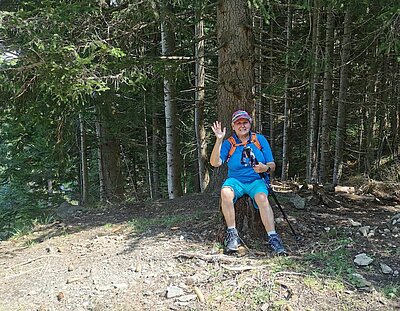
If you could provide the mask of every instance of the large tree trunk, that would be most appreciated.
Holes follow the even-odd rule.
[[[283,182],[287,180],[289,168],[289,152],[288,154],[289,146],[289,137],[290,119],[291,109],[290,111],[289,90],[289,86],[290,80],[289,76],[290,72],[290,59],[289,55],[292,25],[291,6],[290,0],[287,0],[287,9],[286,32],[286,48],[285,65],[284,100],[284,120],[283,133],[282,156],[282,164],[281,179]]]
[[[273,152],[275,152],[275,132],[274,128],[275,122],[275,106],[274,99],[270,97],[269,102],[269,117],[269,138],[270,146]],[[270,55],[269,70],[269,77],[271,81],[273,80],[274,76],[274,44],[273,46],[274,39],[273,24],[271,21],[270,26],[270,47],[269,45],[270,52],[269,57]]]
[[[218,119],[222,122],[222,126],[227,128],[227,136],[231,135],[231,115],[237,109],[242,109],[246,110],[254,117],[255,108],[254,101],[254,39],[252,29],[251,13],[246,1],[238,0],[223,0],[218,3],[217,10],[217,32],[219,47],[218,78],[217,101]],[[256,220],[248,218],[250,205],[243,204],[244,198],[241,198],[235,205],[237,224],[248,223],[249,234],[255,231],[260,233],[260,230],[256,230]],[[219,173],[219,176],[213,176],[218,182],[214,184],[215,189],[219,191],[222,180],[227,176]]]
[[[231,126],[231,116],[235,109],[246,109],[254,118],[254,110],[255,110],[253,89],[254,85],[254,40],[253,36],[250,10],[246,1],[238,0],[223,0],[218,3],[217,10],[217,32],[219,47],[218,58],[218,78],[217,101],[218,118],[229,130]]]
[[[345,134],[346,114],[346,106],[348,83],[348,65],[350,54],[350,45],[351,41],[350,34],[350,25],[351,21],[350,14],[350,7],[348,7],[345,14],[344,21],[344,30],[342,46],[341,61],[340,79],[339,94],[338,104],[337,121],[336,132],[335,155],[334,159],[333,182],[334,185],[337,185],[340,179],[342,174],[343,162],[343,150]]]
[[[177,119],[176,86],[176,69],[175,64],[166,62],[165,66],[164,81],[164,101],[165,111],[166,133],[167,174],[168,195],[169,199],[173,199],[182,195],[182,190],[179,160],[179,145],[177,131]],[[169,19],[172,15],[167,7],[166,1],[165,0],[161,12],[161,36],[162,56],[172,56],[175,50],[175,40],[174,31],[172,23]]]
[[[227,130],[226,138],[230,136],[232,132],[231,125],[231,116],[234,111],[238,109],[243,109],[247,111],[254,117],[255,108],[253,95],[254,87],[254,39],[252,29],[251,14],[247,2],[240,0],[221,0],[217,6],[217,35],[218,43],[220,47],[218,51],[218,75],[217,98],[217,109],[218,119]],[[215,169],[209,185],[207,191],[219,191],[221,185],[227,174],[226,165]]]
[[[98,141],[98,157],[100,187],[100,200],[103,202],[116,202],[121,200],[124,192],[124,186],[122,172],[122,166],[120,152],[120,142],[110,132],[107,125],[111,123],[100,108],[98,111],[98,119],[96,122],[96,134]]]
[[[374,46],[366,51],[365,59],[369,61],[369,71],[365,83],[362,107],[362,136],[360,139],[361,143],[360,152],[362,156],[361,160],[360,170],[364,175],[369,176],[371,171],[371,166],[375,157],[375,152],[373,143],[374,137],[374,131],[376,120],[377,103],[375,91],[378,79],[376,59],[377,58],[376,51],[378,46]]]
[[[204,122],[204,113],[205,81],[205,72],[204,39],[204,23],[202,14],[203,4],[201,0],[198,0],[199,6],[196,12],[196,16],[197,22],[195,28],[195,39],[196,37],[195,56],[196,60],[195,67],[195,128],[197,151],[198,175],[199,183],[201,192],[204,192],[209,182],[209,173],[207,167],[207,149],[206,132]]]
[[[330,116],[332,101],[332,60],[334,44],[334,14],[330,6],[327,9],[327,19],[326,26],[325,47],[324,71],[323,92],[322,111],[321,134],[320,165],[319,182],[323,184],[327,183],[327,174],[330,161],[329,160],[329,152]]]
[[[320,13],[319,0],[315,0],[314,3],[312,25],[312,59],[311,70],[310,93],[309,116],[309,135],[308,140],[309,142],[308,147],[307,180],[310,182],[317,182],[317,148],[319,112],[318,93],[317,86],[319,82],[319,72],[318,67],[319,51],[320,29],[319,25],[320,17]]]
[[[400,67],[398,62],[393,64],[392,74],[393,78],[392,80],[393,82],[393,88],[394,100],[393,105],[394,103],[394,108],[392,113],[391,124],[392,141],[393,151],[393,158],[395,159],[399,157],[400,153],[400,101],[396,99],[400,98],[400,88],[399,83],[396,83],[400,70],[399,71]]]
[[[255,66],[255,105],[256,109],[255,114],[255,123],[257,127],[254,129],[261,134],[263,130],[263,105],[262,96],[263,90],[262,86],[263,80],[263,68],[262,49],[260,44],[263,42],[263,23],[264,17],[261,11],[258,12],[253,15],[253,28],[256,29],[258,43],[255,48],[256,65]]]

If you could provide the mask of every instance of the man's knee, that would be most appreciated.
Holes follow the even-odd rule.
[[[263,202],[268,201],[268,197],[267,194],[263,193],[264,192],[260,192],[258,193],[254,196],[254,198],[257,202],[258,201],[262,202],[263,200]]]
[[[222,201],[226,201],[225,202],[229,201],[233,201],[234,197],[234,192],[232,188],[228,187],[223,187],[221,190],[221,197]]]

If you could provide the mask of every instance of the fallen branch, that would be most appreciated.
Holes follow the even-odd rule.
[[[55,257],[62,257],[59,255],[55,255],[55,254],[53,255],[45,255],[30,259],[24,262],[18,264],[12,267],[11,269],[25,265],[26,265],[33,262],[44,258]]]
[[[205,300],[204,296],[202,292],[199,288],[195,286],[194,288],[194,292],[195,292],[197,296],[199,301],[203,303]]]
[[[232,271],[246,271],[256,269],[262,269],[266,267],[264,266],[251,266],[245,265],[233,266],[221,265],[221,267],[227,270]]]
[[[194,253],[180,252],[176,257],[186,258],[187,259],[192,259],[194,258],[209,262],[225,262],[229,263],[236,262],[238,258],[229,257],[225,255],[208,255],[204,254]]]
[[[9,279],[20,276],[24,274],[29,273],[36,270],[42,269],[42,267],[38,267],[28,270],[20,272],[19,273],[3,277],[5,278],[3,279]]]

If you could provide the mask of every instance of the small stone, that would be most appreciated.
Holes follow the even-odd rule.
[[[65,298],[65,296],[63,292],[59,292],[57,295],[57,300],[60,301]]]
[[[364,227],[360,227],[359,230],[365,238],[366,237],[367,237],[369,232],[370,226],[362,226]]]
[[[261,311],[268,311],[269,310],[269,306],[271,306],[267,303],[264,303],[261,307]]]
[[[168,298],[172,298],[180,296],[182,296],[184,293],[183,289],[177,286],[174,286],[172,285],[167,288],[167,292],[166,297]]]
[[[355,279],[356,277],[357,283],[357,287],[361,288],[364,287],[370,287],[372,285],[371,282],[367,281],[363,276],[357,273],[353,273],[352,275]]]
[[[396,214],[396,215],[392,217],[392,220],[394,220],[398,219],[399,221],[400,217],[400,213]]]
[[[369,257],[364,253],[362,253],[357,255],[356,254],[354,261],[357,265],[364,266],[368,266],[371,262],[372,264],[373,259]]]
[[[391,274],[393,273],[393,269],[387,265],[383,263],[380,263],[380,267],[383,274]]]
[[[355,227],[361,226],[361,223],[353,220],[351,219],[349,219],[350,224]]]

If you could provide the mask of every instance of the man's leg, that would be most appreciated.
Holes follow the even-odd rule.
[[[235,195],[233,189],[229,187],[223,187],[221,190],[221,207],[227,227],[226,236],[224,240],[225,252],[229,253],[237,251],[241,243],[236,227],[235,219],[234,200]]]
[[[234,191],[229,187],[223,187],[221,190],[221,206],[222,212],[224,216],[226,224],[228,228],[236,226],[235,222],[235,218],[234,201],[233,203],[234,197]]]
[[[274,216],[273,211],[270,205],[267,195],[261,192],[256,194],[254,198],[259,209],[262,222],[267,232],[275,231]]]
[[[260,212],[260,216],[267,233],[268,237],[268,243],[276,254],[281,255],[285,255],[286,253],[281,240],[279,236],[275,231],[274,216],[273,211],[270,205],[267,195],[261,192],[255,195],[254,200],[255,200]]]

